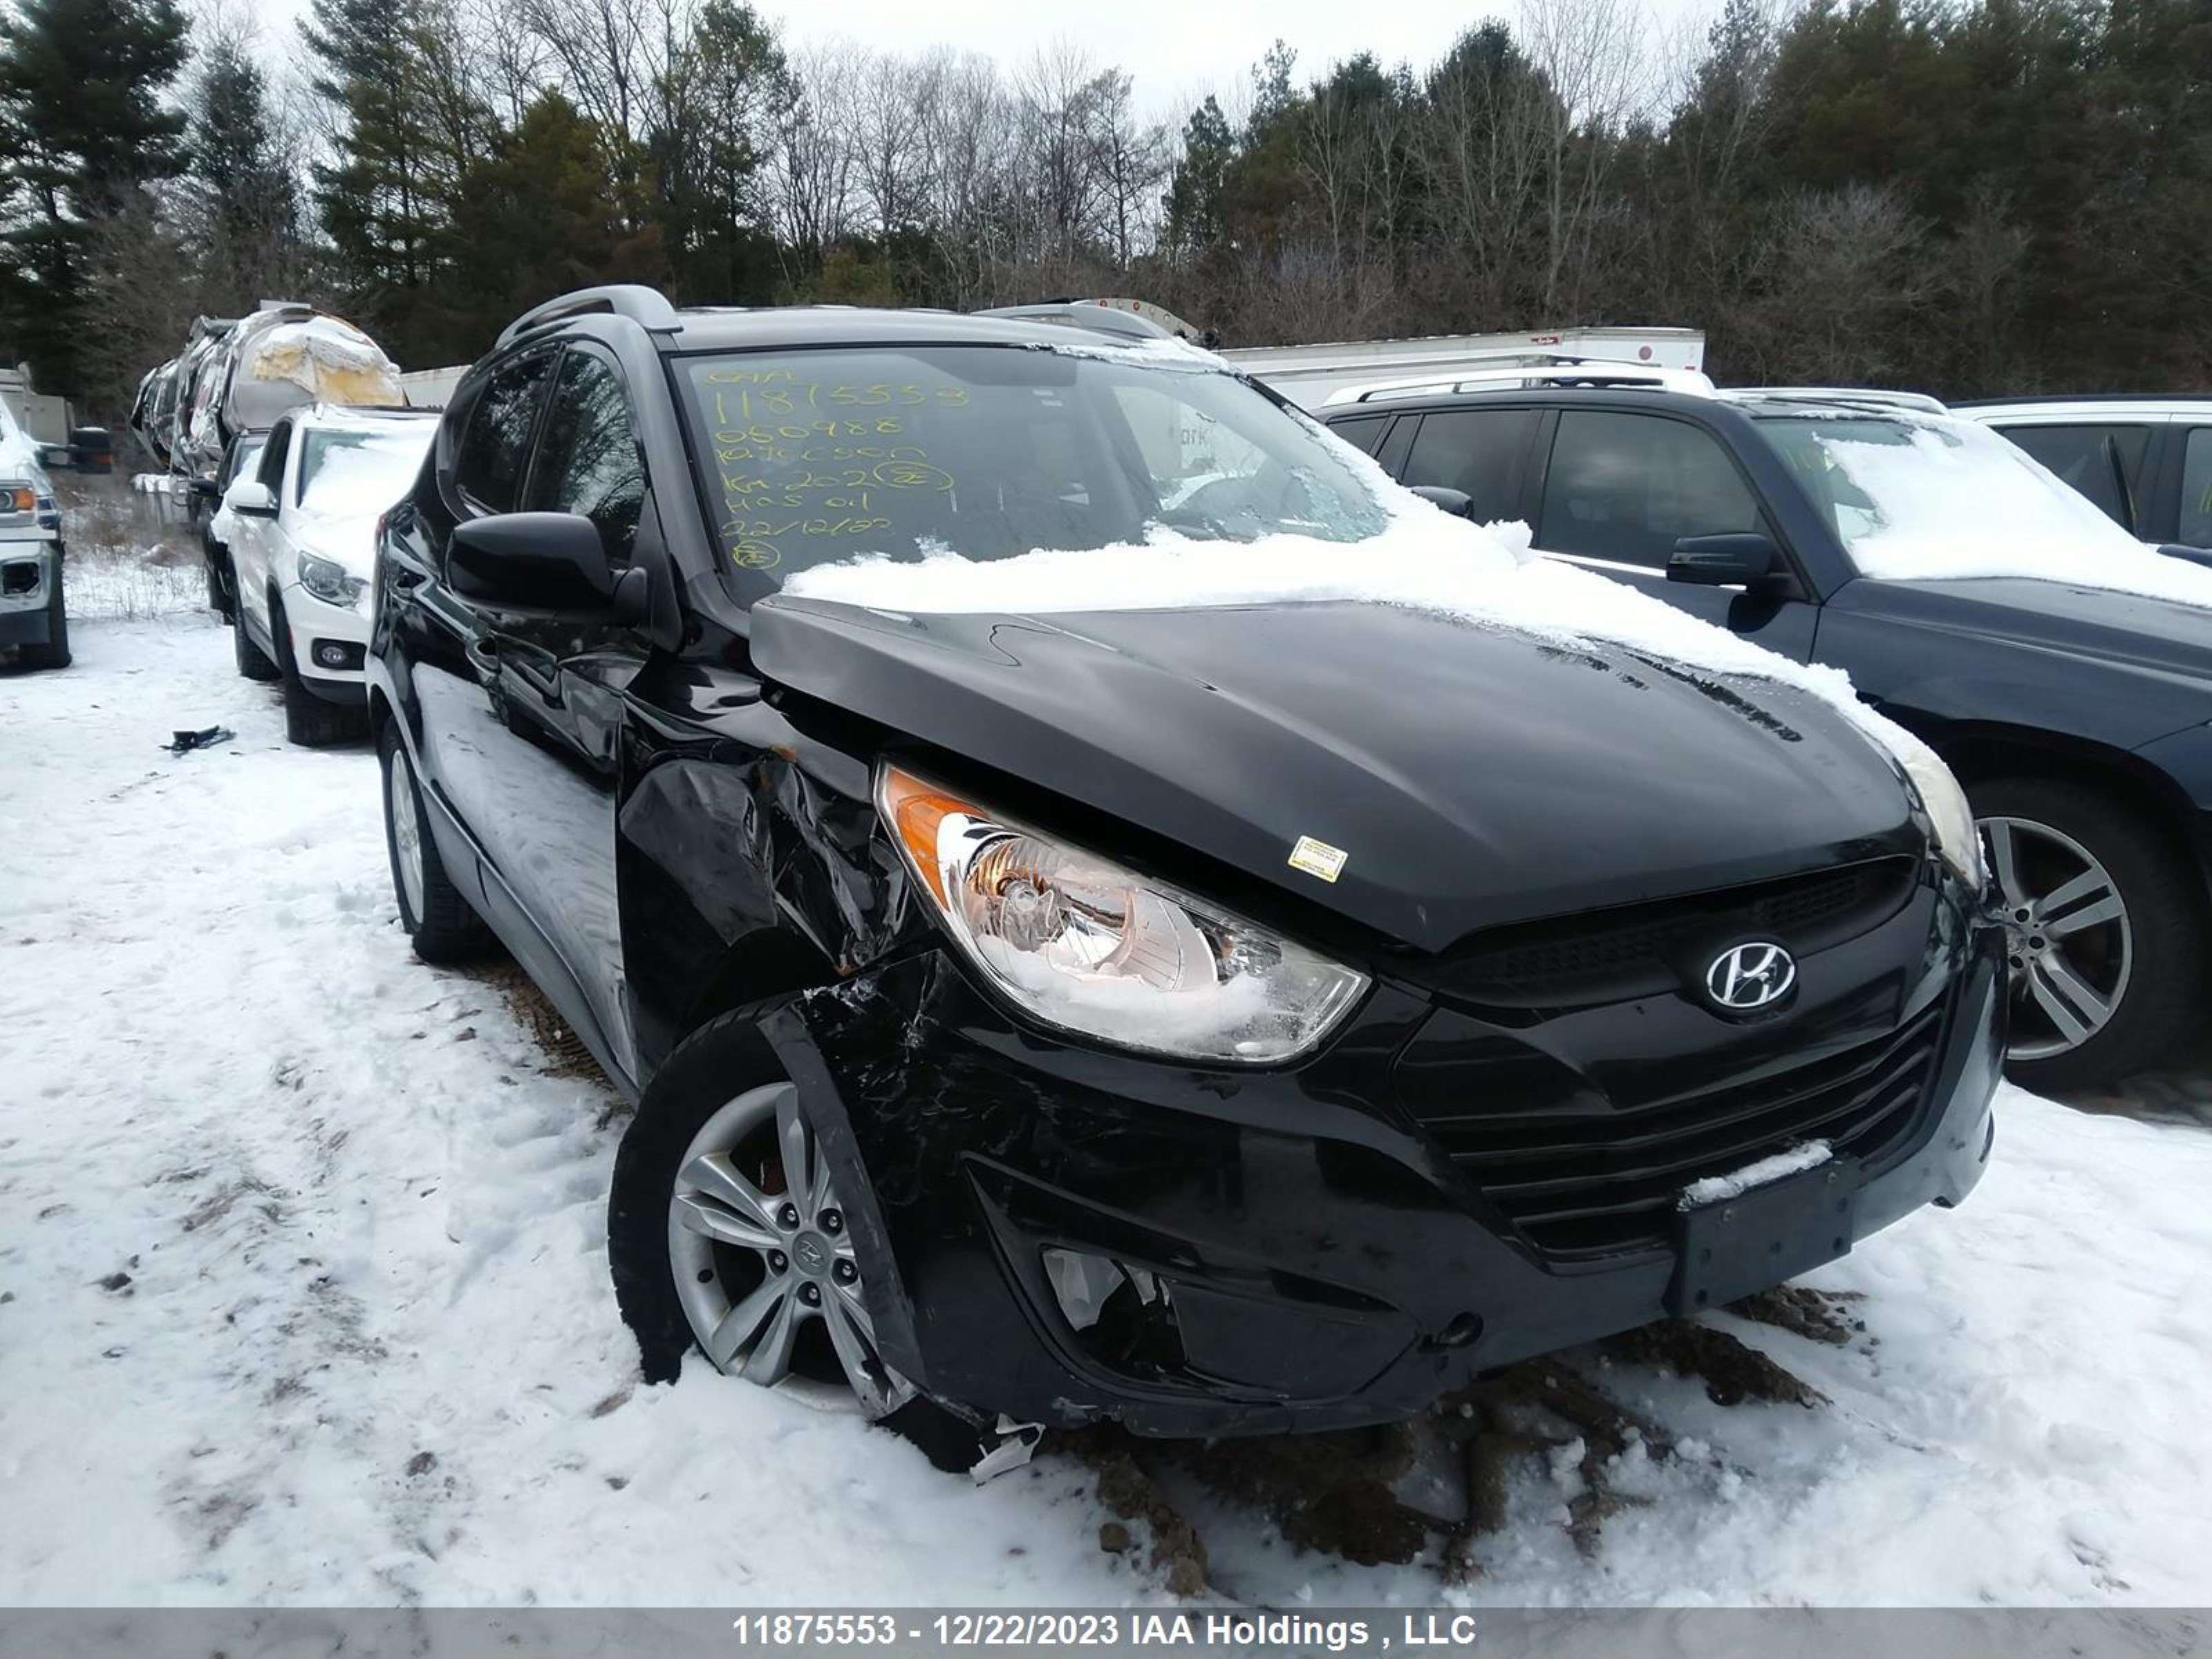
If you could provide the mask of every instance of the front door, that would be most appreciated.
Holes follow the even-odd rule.
[[[488,746],[492,825],[483,841],[497,876],[558,958],[561,972],[574,984],[616,1066],[634,1077],[635,1066],[622,956],[615,847],[617,792],[628,686],[645,665],[649,646],[634,629],[612,622],[477,604],[469,651],[491,720],[504,730],[501,740]],[[580,514],[598,526],[611,562],[619,569],[630,561],[645,504],[645,476],[622,378],[612,360],[586,345],[570,345],[556,368],[536,453],[518,503],[520,511]]]
[[[1668,580],[1667,563],[1678,541],[1687,537],[1753,532],[1773,535],[1750,484],[1721,441],[1694,422],[1660,413],[1569,409],[1559,411],[1537,499],[1534,544],[1540,550],[1601,573],[1801,662],[1811,657],[1818,607],[1796,599]]]

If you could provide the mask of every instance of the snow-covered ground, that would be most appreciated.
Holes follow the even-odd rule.
[[[616,1141],[604,1087],[553,1071],[492,985],[412,960],[391,901],[371,756],[287,749],[275,696],[234,677],[228,639],[206,617],[81,623],[70,671],[0,677],[0,1603],[1090,1603],[1165,1595],[1149,1565],[1098,1548],[1103,1510],[1084,1468],[1054,1455],[977,1489],[848,1415],[691,1369],[674,1388],[642,1389],[606,1282],[600,1206]],[[1699,1382],[1582,1355],[1576,1365],[1678,1437],[1679,1455],[1617,1470],[1618,1488],[1650,1499],[1608,1520],[1593,1559],[1577,1555],[1558,1520],[1576,1485],[1572,1456],[1528,1460],[1474,1583],[1447,1593],[1431,1564],[1364,1570],[1289,1549],[1257,1516],[1200,1504],[1218,1593],[1253,1602],[2094,1604],[2212,1602],[2212,1130],[2081,1113],[2008,1092],[1993,1170],[1966,1208],[1912,1217],[1816,1280],[1857,1293],[1866,1334],[1844,1348],[1721,1317],[1829,1398],[1827,1406],[1712,1405]],[[181,758],[159,750],[173,730],[223,724],[237,739]]]

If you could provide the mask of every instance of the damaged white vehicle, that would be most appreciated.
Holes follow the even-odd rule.
[[[317,406],[289,413],[273,425],[256,465],[230,484],[211,530],[228,546],[234,586],[233,623],[237,670],[247,678],[283,683],[288,738],[302,746],[319,746],[362,737],[367,730],[363,665],[370,625],[370,591],[377,519],[411,485],[438,426],[435,413]]]
[[[59,510],[35,444],[23,433],[3,403],[0,404],[0,651],[13,647],[25,666],[56,668],[70,663]]]

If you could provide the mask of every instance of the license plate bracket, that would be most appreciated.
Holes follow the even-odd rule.
[[[1678,1213],[1678,1266],[1667,1297],[1671,1312],[1681,1316],[1722,1305],[1787,1280],[1850,1252],[1862,1174],[1856,1158],[1836,1156],[1821,1164]]]

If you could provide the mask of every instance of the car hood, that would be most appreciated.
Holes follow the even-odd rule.
[[[292,542],[299,551],[325,558],[340,565],[349,575],[363,580],[374,580],[377,513],[331,514],[300,510],[288,526]]]
[[[2212,608],[2118,589],[2026,576],[1993,576],[1937,580],[1861,579],[1847,585],[1830,601],[1855,612],[1880,615],[2038,650],[2082,656],[2212,685]]]
[[[1434,951],[1491,925],[1759,879],[1920,843],[1906,795],[1891,761],[1842,714],[1812,694],[1772,683],[1730,682],[1600,645],[1568,647],[1397,606],[1323,603],[1066,615],[896,615],[785,596],[755,607],[751,645],[756,668],[770,681],[1140,827],[1419,949]],[[1292,868],[1288,860],[1304,836],[1347,855],[1334,883]]]

